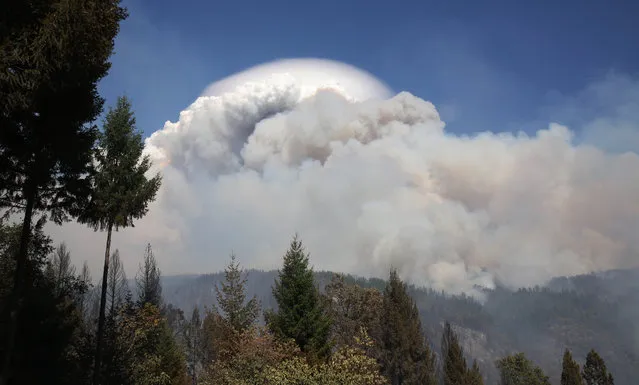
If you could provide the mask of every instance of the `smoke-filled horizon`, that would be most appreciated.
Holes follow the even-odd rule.
[[[639,253],[639,157],[636,152],[610,153],[592,144],[577,143],[570,128],[554,123],[532,135],[486,132],[466,137],[447,132],[434,104],[403,91],[389,98],[391,92],[376,79],[351,67],[322,67],[322,62],[309,61],[276,65],[233,77],[213,85],[173,122],[169,122],[146,140],[146,150],[163,176],[163,184],[146,218],[115,235],[113,247],[119,248],[129,275],[135,271],[147,241],[152,244],[164,274],[219,272],[233,250],[245,268],[277,269],[293,233],[298,233],[311,255],[311,263],[318,269],[384,277],[392,265],[409,282],[450,292],[473,294],[475,285],[492,288],[498,282],[513,287],[542,284],[552,277],[636,266]],[[50,227],[57,241],[66,241],[77,260],[89,259],[99,266],[105,235],[69,223],[61,228]]]

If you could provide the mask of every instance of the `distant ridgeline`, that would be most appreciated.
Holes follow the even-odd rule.
[[[448,320],[455,328],[471,361],[476,358],[490,383],[498,378],[494,361],[510,353],[520,351],[537,363],[557,382],[561,372],[561,357],[565,348],[569,347],[576,358],[582,360],[592,347],[602,355],[613,374],[617,385],[634,385],[639,377],[639,270],[626,270],[552,279],[545,287],[512,291],[502,288],[488,292],[484,305],[467,296],[453,296],[429,289],[410,286],[409,290],[419,309],[423,327],[435,352],[439,350],[440,339],[444,320]],[[214,285],[223,280],[223,273],[201,275],[165,276],[162,282],[165,302],[183,310],[188,315],[196,305],[202,310],[216,304]],[[277,275],[276,271],[248,270],[247,297],[257,296],[263,309],[277,308],[270,289]],[[385,280],[377,278],[362,278],[346,275],[346,282],[366,288],[384,289]],[[316,281],[322,290],[330,280],[333,272],[315,272]]]

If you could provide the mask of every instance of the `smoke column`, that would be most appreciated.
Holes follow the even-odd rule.
[[[316,268],[385,277],[390,266],[396,267],[405,280],[448,292],[475,294],[475,286],[493,287],[497,282],[512,287],[542,284],[553,276],[578,274],[599,270],[637,266],[639,246],[639,158],[635,152],[607,153],[592,145],[577,145],[569,128],[553,123],[533,135],[482,133],[467,137],[447,133],[434,105],[403,91],[393,96],[389,89],[370,75],[340,63],[308,59],[278,62],[254,68],[212,85],[173,122],[169,122],[146,140],[146,150],[164,177],[161,190],[148,215],[135,228],[118,235],[121,247],[137,257],[147,240],[155,246],[165,272],[209,272],[221,269],[232,249],[247,267],[277,268],[292,234],[299,232]]]

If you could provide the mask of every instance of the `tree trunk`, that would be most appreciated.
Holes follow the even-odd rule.
[[[16,258],[16,268],[14,272],[14,276],[13,289],[9,298],[8,309],[10,313],[9,325],[5,349],[5,353],[2,371],[0,378],[0,385],[7,385],[9,381],[12,364],[11,364],[18,326],[18,317],[21,309],[25,277],[26,266],[28,257],[28,248],[31,236],[31,226],[34,206],[36,195],[36,189],[29,188],[21,233],[19,249]]]
[[[94,363],[93,385],[99,385],[101,381],[101,363],[102,347],[105,318],[105,313],[107,289],[108,274],[112,229],[112,225],[108,225],[108,229],[105,254],[101,291],[100,310],[98,323],[96,347]]]

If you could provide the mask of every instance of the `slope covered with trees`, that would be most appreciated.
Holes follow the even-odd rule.
[[[457,334],[469,367],[476,361],[489,384],[497,381],[499,374],[494,364],[496,360],[514,352],[523,352],[545,371],[553,383],[559,383],[562,371],[562,358],[566,348],[570,349],[575,359],[582,364],[590,349],[595,348],[603,357],[611,370],[616,384],[631,384],[639,373],[637,363],[639,345],[633,337],[639,329],[639,317],[631,317],[639,297],[639,271],[625,271],[582,276],[557,278],[550,283],[548,287],[513,290],[502,288],[487,292],[483,302],[464,296],[453,296],[427,289],[408,285],[407,289],[417,306],[424,331],[429,337],[434,351],[441,352],[441,336],[447,320]],[[323,293],[349,298],[342,303],[343,331],[338,330],[339,326],[333,326],[337,342],[351,337],[348,332],[355,329],[364,322],[376,322],[365,318],[372,317],[361,309],[378,307],[387,281],[377,278],[364,278],[348,275],[339,275],[339,279],[332,282],[333,272],[314,272],[316,283]],[[224,278],[221,273],[196,276],[172,276],[163,278],[165,299],[188,312],[195,307],[203,308],[216,300],[209,289]],[[265,309],[277,308],[277,303],[269,291],[277,275],[276,271],[248,270],[247,295],[256,297]]]

